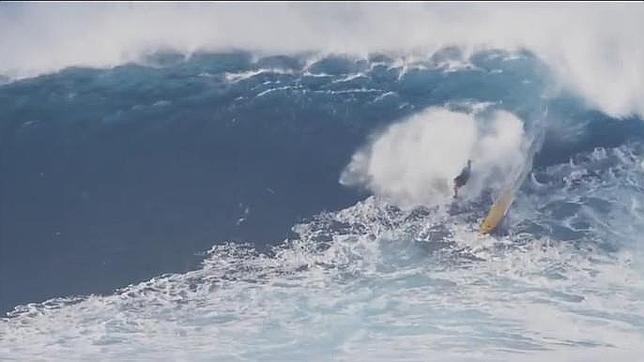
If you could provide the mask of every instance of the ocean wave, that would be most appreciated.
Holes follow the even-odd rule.
[[[3,309],[16,307],[0,320],[0,359],[121,359],[324,360],[357,360],[426,359],[429,354],[441,360],[585,359],[606,353],[624,358],[642,352],[644,323],[644,266],[642,260],[644,165],[641,160],[644,125],[639,117],[616,118],[557,85],[552,67],[530,51],[449,47],[428,53],[323,53],[277,56],[248,52],[169,52],[105,69],[79,67],[0,85],[0,145],[2,149],[2,266]],[[478,231],[481,220],[534,133],[544,134],[543,146],[534,156],[534,166],[497,235],[481,236]],[[451,198],[451,181],[468,159],[474,159],[472,179],[456,201]],[[358,182],[338,184],[352,168]]]

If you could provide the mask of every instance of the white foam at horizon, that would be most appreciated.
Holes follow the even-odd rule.
[[[477,49],[498,48],[513,50],[527,48],[546,61],[565,87],[573,89],[595,106],[613,116],[644,115],[644,48],[639,35],[644,33],[644,5],[640,4],[464,4],[289,4],[285,3],[261,4],[228,3],[224,4],[35,4],[1,3],[0,11],[0,73],[15,77],[26,77],[58,70],[73,65],[108,67],[140,59],[142,55],[158,50],[171,50],[189,54],[199,50],[224,51],[246,49],[267,54],[290,54],[311,51],[343,53],[364,56],[373,52],[389,52],[401,54],[410,59],[423,58],[444,46],[457,45],[465,51],[464,60]]]

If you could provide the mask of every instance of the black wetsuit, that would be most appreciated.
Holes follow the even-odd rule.
[[[457,197],[457,193],[458,189],[466,184],[470,177],[471,173],[471,161],[468,161],[468,164],[454,180],[454,197]]]

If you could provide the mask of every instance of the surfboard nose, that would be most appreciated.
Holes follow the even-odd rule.
[[[494,230],[497,225],[492,224],[489,220],[486,219],[481,223],[480,228],[479,230],[480,234],[485,235],[490,233]]]

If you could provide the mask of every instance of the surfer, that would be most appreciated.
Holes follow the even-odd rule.
[[[461,172],[454,180],[454,198],[458,198],[458,189],[465,185],[468,181],[470,177],[471,173],[471,160],[468,160],[467,165]]]

